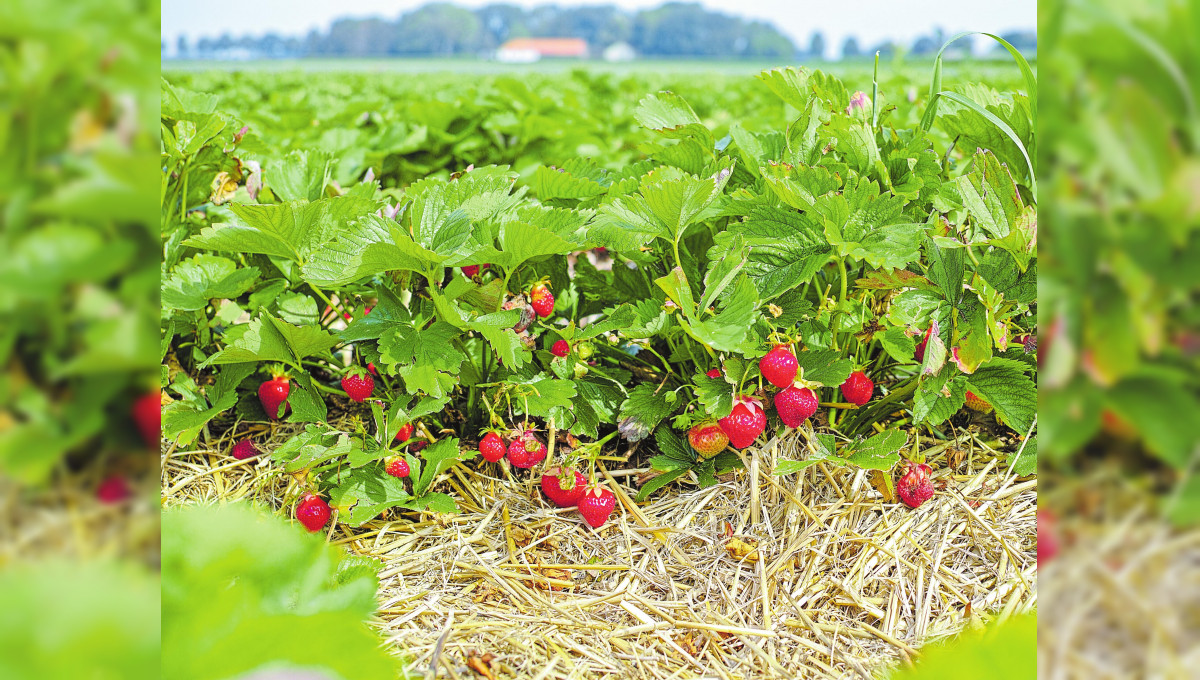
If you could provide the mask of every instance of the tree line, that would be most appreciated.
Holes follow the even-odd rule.
[[[627,43],[643,57],[755,58],[830,57],[823,34],[815,31],[808,45],[800,47],[769,22],[750,20],[705,9],[697,3],[670,2],[655,8],[631,12],[612,6],[559,7],[551,5],[527,9],[499,3],[473,10],[446,3],[430,3],[391,20],[383,18],[345,18],[334,21],[329,29],[293,37],[277,35],[203,37],[192,44],[180,35],[171,56],[190,58],[409,57],[487,56],[509,39],[525,37],[575,37],[584,39],[598,56],[599,51],[615,43]],[[853,36],[841,45],[840,55],[846,59],[881,52],[886,56],[902,47],[890,41],[862,48]],[[939,31],[916,41],[907,51],[916,54],[934,53],[944,40]],[[1036,50],[1036,33],[1032,31],[1011,35],[1021,49]]]

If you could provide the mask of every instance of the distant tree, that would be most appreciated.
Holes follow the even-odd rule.
[[[940,43],[936,41],[934,37],[928,36],[920,36],[914,43],[910,54],[918,56],[932,55],[939,49]]]
[[[180,58],[186,58],[189,54],[189,44],[186,36],[181,34],[178,37],[176,41],[176,56]]]
[[[524,9],[515,5],[503,4],[487,5],[475,12],[480,21],[483,37],[483,45],[487,48],[494,48],[512,38],[530,36],[529,30],[526,24],[526,13]]]
[[[843,43],[841,51],[842,58],[855,58],[861,56],[861,49],[856,38],[853,36],[849,36]]]
[[[1037,48],[1037,32],[1032,30],[1023,30],[1001,34],[1001,37],[1018,49],[1024,52],[1036,52]],[[1005,51],[1004,46],[996,42],[994,49],[996,51]]]
[[[448,3],[437,3],[426,5],[402,16],[392,35],[391,53],[405,55],[447,56],[477,52],[483,47],[483,29],[479,17],[471,11]]]
[[[809,54],[810,57],[818,59],[823,59],[825,56],[825,48],[826,46],[823,34],[819,31],[813,33],[810,41]]]

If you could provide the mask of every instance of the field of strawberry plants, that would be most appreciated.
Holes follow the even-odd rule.
[[[859,77],[851,81],[802,67],[767,70],[757,76],[550,74],[511,76],[248,73],[169,73],[162,86],[162,363],[165,505],[249,497],[357,552],[381,558],[381,628],[415,664],[502,676],[582,677],[639,657],[656,677],[686,667],[782,677],[803,673],[868,675],[870,666],[918,656],[924,640],[952,635],[971,621],[1030,612],[1035,604],[1037,217],[1035,75],[1019,56],[981,82],[967,69]]]

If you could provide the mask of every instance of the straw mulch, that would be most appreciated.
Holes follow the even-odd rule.
[[[611,521],[599,531],[589,529],[574,510],[553,509],[526,475],[515,478],[482,460],[452,469],[440,486],[458,499],[461,515],[395,515],[356,528],[337,524],[328,540],[383,561],[377,627],[426,677],[569,678],[621,677],[648,678],[874,677],[883,666],[911,661],[924,642],[954,634],[975,618],[1026,612],[1036,607],[1036,479],[1020,480],[1006,473],[1005,462],[966,431],[959,445],[929,449],[939,490],[935,498],[917,510],[882,501],[865,471],[815,465],[793,475],[772,475],[778,461],[804,459],[804,436],[791,434],[744,453],[749,466],[707,489],[674,485],[640,506],[632,502],[641,468],[605,471],[603,476],[620,500]],[[253,498],[281,509],[295,499],[295,482],[264,459],[237,461],[227,455],[234,437],[228,432],[200,451],[163,453],[163,504],[222,502]],[[289,425],[259,431],[269,449],[290,437]]]
[[[1054,559],[1043,562],[1038,576],[1048,602],[1039,614],[1038,677],[1065,679],[1200,678],[1200,530],[1176,528],[1160,516],[1146,493],[1144,476],[1132,483],[1112,478],[1108,471],[1063,485],[1061,496],[1100,497],[1101,509],[1074,502],[1069,514],[1055,523],[1062,550]]]
[[[0,476],[0,566],[42,558],[63,558],[80,562],[118,558],[133,558],[156,568],[159,561],[159,509],[152,501],[152,486],[158,470],[154,468],[155,460],[148,454],[145,460],[129,460],[121,472],[130,482],[132,497],[119,503],[105,505],[96,499],[95,490],[100,481],[110,470],[100,461],[81,471],[61,470],[46,487],[30,487]]]

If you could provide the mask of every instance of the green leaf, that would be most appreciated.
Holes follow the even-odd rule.
[[[358,198],[342,197],[307,203],[294,201],[280,204],[248,205],[232,204],[230,209],[238,219],[230,223],[213,225],[202,230],[200,234],[187,239],[184,244],[193,247],[220,251],[264,254],[301,261],[331,239],[351,221],[364,215],[375,209],[375,202]]]
[[[398,365],[397,369],[410,393],[419,391],[437,399],[448,393],[457,382],[456,376],[465,357],[452,341],[460,335],[460,330],[445,322],[439,321],[426,328],[419,330],[410,326],[401,326],[387,333],[379,342],[381,360],[390,367]]]
[[[649,435],[662,421],[676,409],[676,405],[667,399],[667,393],[655,393],[657,386],[643,383],[629,391],[629,395],[622,405],[619,413],[621,420],[618,427],[623,437],[630,441],[639,441]]]
[[[273,361],[283,362],[298,368],[302,358],[325,352],[337,342],[330,334],[316,326],[295,326],[265,313],[249,323],[247,329],[237,340],[205,361],[202,365]]]
[[[646,481],[640,488],[635,500],[641,502],[645,501],[650,495],[691,471],[687,466],[668,470],[658,474]]]
[[[695,337],[717,351],[742,352],[746,350],[747,334],[758,316],[759,303],[757,290],[746,277],[742,276],[733,289],[722,298],[718,312],[714,315],[702,321],[695,321],[690,324],[692,333]]]
[[[640,101],[634,113],[635,120],[642,126],[671,138],[696,137],[704,141],[707,147],[712,148],[714,141],[711,131],[701,123],[700,119],[683,98],[669,91],[663,91],[656,94],[648,95]]]
[[[957,179],[957,186],[962,196],[963,204],[971,218],[973,226],[993,238],[1005,238],[1018,223],[1018,219],[1024,209],[1016,185],[1007,169],[1001,165],[994,154],[985,150],[980,150],[973,156],[973,171]]]
[[[880,342],[881,347],[894,359],[902,363],[908,363],[914,360],[916,344],[915,339],[907,334],[905,328],[893,326],[888,328],[883,334],[875,336]]]
[[[841,255],[861,258],[874,267],[901,269],[920,258],[920,245],[926,225],[908,222],[903,212],[903,199],[890,195],[880,195],[880,187],[874,182],[860,177],[856,184],[848,184],[842,193],[825,196],[815,200],[814,211],[822,217],[826,239]]]
[[[898,451],[904,446],[907,440],[907,433],[897,430],[888,430],[864,441],[847,446],[841,453],[847,462],[863,469],[888,470],[898,463],[900,458]]]
[[[574,381],[561,379],[542,373],[526,381],[512,381],[512,403],[516,412],[542,418],[548,417],[553,409],[570,407],[577,393]]]
[[[162,676],[186,680],[214,680],[248,675],[265,667],[306,670],[332,676],[374,680],[395,679],[400,663],[383,649],[365,620],[376,608],[377,580],[372,570],[355,569],[339,570],[346,551],[326,544],[322,536],[303,533],[292,521],[255,512],[242,502],[213,506],[184,506],[164,511],[162,519]]]
[[[935,374],[922,377],[914,394],[913,419],[914,424],[927,424],[931,426],[937,426],[959,411],[964,405],[967,388],[965,376],[959,372],[953,364],[942,366]]]
[[[339,232],[336,240],[326,243],[303,267],[304,278],[316,284],[336,286],[390,271],[414,271],[428,277],[435,277],[450,256],[436,253],[415,242],[410,234],[394,221],[374,215],[368,215],[349,225]]]
[[[1182,414],[1200,413],[1200,401],[1189,388],[1172,379],[1160,377],[1126,379],[1107,392],[1105,402],[1121,419],[1136,429],[1147,449],[1165,462],[1177,469],[1184,469],[1194,458],[1196,442],[1200,440],[1200,421]]]
[[[1015,451],[1006,458],[1006,464],[1012,465],[1013,473],[1021,477],[1033,475],[1037,473],[1038,456],[1037,437],[1033,436],[1023,445],[1025,446],[1018,457]],[[1015,464],[1011,458],[1016,457]]]
[[[733,405],[734,387],[723,377],[711,378],[701,373],[693,379],[696,385],[696,398],[703,405],[705,413],[719,419],[728,416],[732,409]]]
[[[839,358],[840,353],[833,350],[809,350],[796,353],[796,358],[804,380],[818,382],[826,386],[833,387],[840,386],[849,376],[853,371],[853,364],[849,359]]]
[[[162,286],[161,299],[165,308],[191,311],[204,309],[212,298],[226,298],[233,299],[250,290],[259,275],[259,269],[252,267],[239,268],[233,260],[206,254],[199,254],[182,262],[172,271],[171,276]]]
[[[332,160],[329,152],[297,150],[286,155],[280,162],[271,164],[264,170],[265,181],[275,195],[286,201],[293,200],[302,200],[315,201],[323,197],[326,185],[330,182]]]
[[[477,451],[461,448],[458,438],[444,438],[426,448],[421,454],[424,464],[420,471],[420,477],[414,481],[414,494],[419,497],[423,496],[431,490],[437,478],[456,464],[470,459],[477,455]]]
[[[1022,435],[1028,431],[1037,413],[1037,390],[1031,379],[1024,373],[1024,363],[996,357],[967,377],[967,388],[993,406],[997,416],[1002,422]]]
[[[1000,620],[983,630],[969,630],[950,640],[924,646],[922,657],[913,668],[904,669],[894,676],[894,680],[958,680],[962,678],[977,680],[1007,680],[1013,678],[1037,678],[1037,618],[1035,614],[1027,614]]]
[[[822,227],[805,214],[780,207],[754,204],[744,222],[732,223],[727,230],[716,235],[716,244],[709,252],[709,259],[714,262],[732,252],[739,238],[751,249],[745,265],[745,271],[764,300],[771,300],[789,290],[808,282],[828,259],[833,249],[826,240]]]

